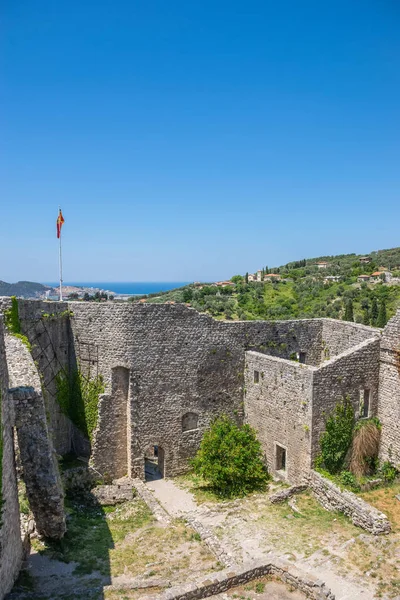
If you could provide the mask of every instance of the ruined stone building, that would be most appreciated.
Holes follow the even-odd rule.
[[[51,443],[58,455],[74,454],[87,458],[103,477],[115,478],[125,476],[145,479],[146,457],[157,456],[159,473],[171,477],[186,472],[189,460],[198,449],[203,433],[216,415],[226,414],[240,422],[249,422],[257,431],[270,472],[293,483],[303,482],[318,451],[319,437],[324,428],[324,415],[329,414],[339,400],[348,396],[358,417],[378,415],[382,423],[381,456],[400,463],[400,310],[383,331],[361,325],[328,319],[317,319],[271,322],[267,321],[218,321],[183,305],[112,303],[50,302],[19,300],[18,308],[21,331],[30,341],[30,353],[19,339],[12,345],[0,324],[0,381],[2,393],[3,483],[3,525],[0,531],[0,581],[5,581],[23,555],[19,533],[12,433],[16,428],[21,457],[33,482],[30,501],[35,502],[34,486],[49,485],[46,522],[51,522],[52,532],[60,533],[65,525],[59,514],[60,495]],[[45,477],[35,474],[31,455],[38,446],[44,462]],[[7,310],[11,300],[3,297],[0,301],[0,309]],[[29,440],[29,414],[35,441]]]

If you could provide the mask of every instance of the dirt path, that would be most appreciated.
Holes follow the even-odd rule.
[[[156,498],[168,513],[176,517],[194,518],[217,537],[222,548],[232,556],[238,564],[245,563],[256,560],[269,560],[273,562],[274,558],[281,558],[292,561],[304,570],[323,580],[336,596],[336,600],[372,600],[374,596],[373,590],[369,588],[368,583],[361,585],[350,575],[342,578],[338,572],[336,557],[331,557],[329,551],[325,549],[317,551],[306,557],[288,556],[288,552],[280,552],[266,534],[265,529],[257,526],[257,514],[242,514],[240,510],[236,510],[241,501],[217,504],[210,506],[197,504],[192,493],[177,486],[172,480],[160,479],[146,483]]]

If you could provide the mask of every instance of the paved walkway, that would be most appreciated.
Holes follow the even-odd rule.
[[[169,514],[175,517],[187,518],[190,524],[197,523],[204,527],[206,531],[213,532],[217,526],[222,533],[217,537],[212,533],[212,537],[217,540],[223,556],[228,556],[228,563],[236,564],[246,563],[253,560],[271,560],[282,558],[287,559],[287,556],[273,553],[265,542],[265,538],[262,532],[255,535],[231,535],[233,529],[237,529],[238,522],[243,521],[242,533],[246,532],[246,523],[241,517],[220,508],[211,509],[204,505],[197,505],[191,493],[178,487],[172,480],[164,479],[147,482],[146,487],[150,489],[158,501]],[[314,565],[317,557],[315,554],[310,557],[294,562],[293,564],[321,579],[332,590],[337,600],[372,600],[375,596],[366,586],[362,587],[356,583],[340,577],[331,567],[328,559],[323,560],[320,566]]]

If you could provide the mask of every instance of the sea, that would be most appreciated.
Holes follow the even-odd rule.
[[[117,295],[142,295],[156,293],[163,291],[168,291],[186,285],[191,282],[74,282],[64,281],[63,286],[74,286],[88,288],[92,288],[110,291]],[[59,287],[59,282],[47,282],[43,284],[54,287]]]

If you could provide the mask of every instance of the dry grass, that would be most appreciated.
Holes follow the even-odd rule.
[[[355,430],[352,445],[349,469],[354,476],[358,478],[367,475],[370,469],[367,459],[376,457],[378,454],[380,438],[380,430],[374,421],[360,421],[359,425]]]
[[[398,482],[386,487],[357,494],[365,500],[365,501],[374,506],[379,510],[386,514],[391,523],[393,532],[400,532],[400,501],[396,499],[396,495],[400,495],[400,483]]]
[[[37,595],[32,597],[71,600],[83,597],[72,590],[89,586],[96,587],[109,586],[113,582],[133,582],[139,577],[151,585],[153,579],[156,585],[167,587],[186,582],[222,568],[220,564],[194,531],[181,520],[177,519],[167,526],[156,521],[145,504],[138,498],[119,506],[105,507],[77,504],[69,506],[68,531],[64,539],[57,543],[47,543],[38,539],[33,540],[33,550],[53,561],[52,568],[61,563],[73,563],[73,570],[67,581],[60,578],[59,592],[46,595],[47,588],[56,575],[30,570]],[[106,590],[108,598],[131,598],[151,592],[145,591]],[[85,596],[88,600],[103,598],[103,593],[90,595],[89,591]],[[21,592],[20,599],[27,600]],[[98,580],[95,585],[94,576]]]

